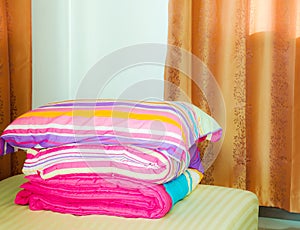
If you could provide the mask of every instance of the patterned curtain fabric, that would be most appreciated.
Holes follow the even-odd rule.
[[[31,0],[0,0],[0,132],[2,132],[8,124],[18,116],[31,109],[31,25]],[[24,152],[17,152],[17,153],[0,157],[0,179],[2,179],[20,173],[22,168],[25,157]]]
[[[259,196],[260,205],[282,208],[292,212],[300,212],[300,105],[300,0],[282,0],[203,0],[199,1],[185,0],[169,0],[169,33],[168,40],[169,44],[182,48],[196,55],[209,69],[219,84],[224,98],[226,110],[226,129],[224,141],[220,152],[215,162],[205,173],[204,183],[233,187],[250,190]],[[183,73],[171,67],[165,67],[165,80],[172,83],[173,87],[165,86],[165,100],[180,100],[174,85],[184,91],[196,105],[200,106],[210,113],[209,105],[204,94],[199,91],[199,87],[193,87],[195,76],[190,79],[185,77]],[[167,58],[167,63],[177,62],[181,65],[194,65],[180,55],[169,52]]]

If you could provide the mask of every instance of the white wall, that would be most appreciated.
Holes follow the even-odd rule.
[[[49,101],[53,101],[69,97],[68,85],[69,83],[68,76],[69,74],[68,69],[69,61],[68,41],[69,43],[68,28],[69,24],[68,17],[68,1],[64,0],[32,0],[32,61],[33,83],[33,107],[35,107]]]
[[[112,52],[127,46],[143,43],[158,43],[167,44],[167,24],[168,0],[33,0],[32,4],[33,74],[33,108],[48,102],[76,98],[77,92],[89,69],[100,60]],[[99,97],[116,98],[120,97],[138,99],[148,97],[163,98],[163,66],[146,64],[141,66],[130,68],[118,74],[111,79],[103,79],[108,77],[99,76],[99,82],[110,82],[98,93]],[[147,85],[152,78],[156,82],[154,87],[141,87],[140,82],[147,82]]]

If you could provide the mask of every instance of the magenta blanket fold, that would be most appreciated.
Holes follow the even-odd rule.
[[[172,199],[166,191],[163,185],[150,184],[134,181],[124,178],[99,177],[99,175],[74,174],[70,176],[59,176],[46,180],[41,179],[39,176],[27,176],[28,182],[22,185],[23,190],[18,193],[14,203],[21,205],[29,205],[31,210],[49,210],[57,212],[78,215],[100,214],[136,218],[160,218],[166,215],[172,207]]]

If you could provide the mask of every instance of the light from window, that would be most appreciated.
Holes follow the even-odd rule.
[[[296,36],[297,38],[300,37],[300,0],[297,0],[296,5]]]
[[[250,17],[249,34],[258,33],[258,32],[267,31],[272,31],[273,27],[272,21],[274,10],[274,1],[272,0],[253,0],[251,1],[250,2]]]

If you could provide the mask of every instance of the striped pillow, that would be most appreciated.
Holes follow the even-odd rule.
[[[183,160],[187,161],[189,148],[200,140],[207,139],[213,141],[219,140],[222,134],[222,129],[214,119],[196,107],[186,102],[171,102],[167,101],[159,102],[148,102],[117,100],[74,100],[51,103],[28,112],[20,116],[7,127],[2,135],[0,145],[1,149],[0,155],[11,152],[16,148],[26,149],[35,148],[46,148],[64,145],[74,143],[85,143],[109,145],[132,145],[161,151],[179,161]]]

